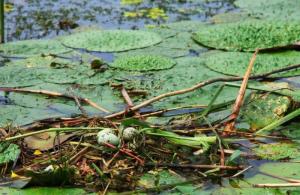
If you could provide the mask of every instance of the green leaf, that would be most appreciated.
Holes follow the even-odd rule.
[[[0,52],[2,51],[4,55],[11,56],[25,57],[44,54],[58,54],[67,52],[72,50],[66,47],[65,47],[59,42],[55,40],[26,40],[22,41],[18,41],[6,43],[4,44],[0,44]]]
[[[255,130],[263,128],[272,123],[284,117],[290,107],[292,103],[290,99],[287,97],[274,94],[264,94],[254,93],[245,101],[245,105],[242,109],[241,111],[241,115],[244,119],[251,127],[252,130]]]
[[[46,195],[44,194],[51,195],[63,194],[66,195],[78,195],[95,194],[93,193],[88,193],[82,189],[76,188],[61,188],[57,187],[53,188],[49,187],[37,187],[35,188],[28,188],[20,190],[21,189],[7,188],[0,188],[0,192],[1,194],[20,195],[20,194],[25,195],[33,195],[31,194],[38,195]]]
[[[293,19],[294,20],[298,20],[300,15],[298,10],[300,9],[299,1],[297,0],[291,0],[287,1],[283,0],[250,0],[252,1],[244,0],[239,0],[235,1],[235,3],[238,7],[242,8],[243,11],[247,12],[250,16],[255,17],[262,18],[268,20],[289,20]]]
[[[261,158],[264,159],[273,160],[277,160],[289,158],[295,158],[300,157],[300,150],[294,144],[282,143],[274,143],[270,144],[259,144],[259,146],[258,147],[254,149],[255,154]]]
[[[217,72],[229,75],[239,76],[243,76],[247,69],[249,62],[253,55],[252,53],[238,52],[230,52],[212,51],[214,52],[209,52],[202,55],[203,61],[207,67]],[[287,52],[266,53],[262,53],[258,54],[254,64],[254,67],[251,74],[254,75],[265,73],[291,65],[300,64],[300,52],[292,51],[285,51]],[[300,69],[295,69],[290,71],[286,71],[282,73],[271,75],[271,77],[287,77],[300,75]]]
[[[297,22],[266,21],[246,20],[247,21],[226,24],[222,24],[212,25],[201,29],[193,36],[194,40],[201,44],[212,48],[221,49],[232,51],[253,51],[257,48],[262,49],[270,48],[279,47],[290,45],[295,43],[300,40],[300,27]]]
[[[19,146],[15,144],[11,144],[3,142],[1,143],[0,144],[0,164],[8,163],[12,161],[14,161],[18,158],[21,151],[20,150]]]
[[[126,56],[117,58],[112,64],[109,65],[112,67],[117,68],[134,71],[144,71],[157,70],[168,69],[172,67],[177,63],[173,60],[169,58],[160,56],[144,55],[138,55],[136,56]]]
[[[106,30],[100,31],[94,30],[96,31],[89,31],[77,33],[67,36],[61,37],[59,40],[64,44],[70,47],[75,48],[81,48],[86,49],[91,51],[112,52],[117,52],[146,47],[157,44],[163,40],[156,33],[143,31],[125,30]]]

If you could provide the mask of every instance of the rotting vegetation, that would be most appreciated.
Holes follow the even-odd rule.
[[[20,189],[34,194],[38,190],[47,190],[56,193],[55,188],[25,188],[35,186],[54,186],[75,187],[64,192],[82,194],[89,192],[132,194],[137,193],[216,194],[298,194],[300,185],[300,175],[299,124],[296,119],[300,114],[300,93],[297,85],[300,65],[300,54],[297,50],[298,32],[299,26],[293,22],[285,24],[291,29],[287,32],[278,24],[264,20],[256,22],[250,14],[249,21],[235,21],[228,24],[211,24],[191,21],[166,24],[142,30],[90,30],[47,40],[31,40],[14,42],[0,45],[1,56],[6,59],[4,66],[0,67],[0,131],[1,135],[0,158],[2,180],[1,185],[11,188],[0,188],[5,193],[18,193]],[[87,51],[98,51],[97,56]],[[283,39],[275,40],[278,34]],[[275,28],[274,35],[269,29]],[[225,43],[219,43],[223,37]],[[249,9],[253,15],[254,9]],[[195,53],[200,55],[190,56]],[[213,49],[225,49],[221,51]]]

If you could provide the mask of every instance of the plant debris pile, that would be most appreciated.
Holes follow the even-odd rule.
[[[210,23],[184,21],[153,26],[140,30],[119,30],[89,29],[46,40],[29,40],[0,44],[0,59],[3,64],[0,68],[0,167],[1,173],[0,192],[9,194],[28,193],[63,193],[82,194],[89,193],[132,194],[136,193],[177,194],[298,194],[300,190],[300,135],[298,118],[300,114],[299,70],[300,66],[299,37],[299,25],[293,18],[298,12],[290,7],[291,1],[281,8],[290,12],[291,18],[278,14],[278,7],[283,4],[284,0],[269,1],[255,0],[252,4],[239,0],[235,4],[242,8],[239,13],[226,13],[212,18]],[[150,17],[165,17],[160,10],[152,11]],[[139,4],[141,1],[122,1],[123,4]],[[243,20],[231,18],[239,14]],[[126,13],[130,18],[135,13]]]

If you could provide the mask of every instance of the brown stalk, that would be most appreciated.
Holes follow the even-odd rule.
[[[243,77],[220,77],[222,78],[217,78],[206,80],[188,88],[183,89],[175,91],[165,93],[152,98],[141,103],[131,108],[131,111],[134,111],[149,105],[155,102],[168,97],[174,96],[191,92],[211,84],[221,82],[227,82],[240,81],[244,79]],[[268,73],[256,75],[249,77],[249,79],[260,79],[265,78],[273,74],[274,74],[291,70],[295,69],[300,67],[300,64],[296,64],[272,71],[268,72]],[[126,109],[122,111],[119,112],[103,117],[107,119],[123,116],[126,112]]]
[[[245,168],[246,167],[240,166],[231,166],[213,165],[207,165],[189,164],[169,164],[165,163],[157,164],[153,163],[155,164],[150,163],[152,164],[146,164],[146,166],[164,167],[179,168],[186,168],[203,169],[218,169],[216,168],[223,170],[241,170]]]
[[[29,93],[30,93],[46,95],[54,97],[62,97],[75,100],[74,96],[60,93],[51,91],[43,90],[38,90],[24,89],[6,88],[0,88],[0,91],[9,92]],[[86,103],[95,108],[103,112],[108,113],[109,113],[109,111],[102,107],[98,105],[94,102],[86,98],[79,97],[75,97],[79,100]]]
[[[279,183],[275,184],[271,183],[266,183],[268,184],[254,184],[253,187],[264,188],[268,187],[271,188],[286,187],[300,187],[300,183]]]
[[[235,122],[237,117],[238,117],[241,107],[243,103],[246,90],[249,78],[251,74],[257,55],[259,51],[257,48],[251,59],[248,67],[244,76],[239,92],[234,105],[233,108],[232,113],[229,117],[229,121],[226,125],[224,129],[224,133],[226,134],[234,131],[235,127]]]
[[[128,93],[124,87],[122,87],[121,93],[124,99],[128,106],[128,107],[130,111],[133,106],[134,108],[134,105]],[[141,114],[137,111],[133,111],[135,115],[139,118],[141,118]]]

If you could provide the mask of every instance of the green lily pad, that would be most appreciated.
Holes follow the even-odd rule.
[[[33,195],[31,194],[39,195],[43,195],[47,194],[52,195],[60,194],[69,195],[76,195],[95,194],[93,193],[87,193],[85,190],[77,188],[70,188],[46,187],[36,187],[34,188],[19,189],[11,188],[0,188],[0,192],[1,194],[20,195],[20,194],[25,195]]]
[[[292,140],[299,143],[300,141],[300,127],[298,123],[293,123],[291,124],[286,127],[281,131],[282,133],[282,134],[291,139],[294,139]]]
[[[119,74],[114,76],[113,82],[123,84],[126,88],[130,89],[143,90],[148,92],[147,99],[161,94],[190,87],[202,81],[209,79],[220,77],[224,77],[224,75],[210,70],[203,65],[201,58],[195,57],[185,57],[176,59],[177,64],[172,68],[159,71],[141,72],[140,73],[134,72],[119,72]],[[156,109],[162,109],[183,106],[203,105],[207,105],[215,94],[218,89],[220,84],[214,84],[192,92],[167,98],[153,104]],[[225,87],[220,96],[216,101],[216,104],[235,99],[238,92],[238,89],[234,87]],[[140,97],[136,102],[144,101]]]
[[[250,20],[246,21],[233,23],[212,25],[201,29],[193,36],[194,40],[201,44],[212,48],[221,49],[232,51],[253,51],[257,48],[262,49],[270,48],[279,47],[290,45],[295,43],[300,40],[300,25],[296,22],[267,21],[255,21]]]
[[[256,148],[254,150],[255,154],[261,158],[264,159],[273,160],[277,160],[289,158],[293,159],[294,158],[300,157],[300,151],[296,146],[295,144],[281,143],[273,143],[271,144],[261,144]]]
[[[158,34],[151,32],[144,31],[124,30],[106,30],[102,31],[90,31],[72,34],[72,35],[62,37],[59,39],[61,42],[69,47],[76,48],[81,48],[86,49],[91,51],[112,52],[116,52],[125,51],[133,49],[142,48],[157,44],[162,41],[162,40]]]
[[[223,52],[219,51],[215,52],[209,52],[203,55],[203,61],[207,67],[215,71],[225,74],[237,76],[243,76],[245,73],[249,64],[249,62],[253,55],[252,53],[236,52]],[[252,75],[260,74],[269,72],[273,70],[300,63],[300,52],[292,51],[285,51],[287,52],[265,53],[258,54],[258,55],[255,61],[253,70],[252,71]],[[295,76],[300,75],[300,69],[295,70],[287,71],[286,72],[272,75],[272,77],[284,77]]]
[[[251,18],[250,14],[246,12],[226,12],[228,13],[224,13],[218,14],[214,16],[210,19],[210,21],[216,24],[229,23],[239,22],[250,19],[256,19],[253,17]]]
[[[14,161],[18,158],[21,151],[20,150],[19,146],[15,144],[13,144],[2,142],[0,145],[0,164],[8,163],[12,161]]]
[[[11,56],[16,56],[25,57],[44,54],[57,54],[64,53],[70,51],[70,49],[65,47],[59,42],[55,40],[26,40],[22,41],[19,41],[2,44],[0,44],[0,52],[2,51],[4,55]]]
[[[242,109],[242,116],[245,120],[246,122],[250,124],[252,130],[255,130],[260,129],[278,120],[283,117],[288,110],[292,103],[290,99],[287,97],[274,94],[259,94],[255,93],[251,95],[251,97],[246,100],[245,105]]]
[[[298,11],[300,8],[299,1],[297,0],[291,0],[287,1],[283,0],[255,0],[251,1],[243,0],[238,0],[234,2],[237,6],[243,9],[243,11],[248,12],[251,16],[265,19],[270,20],[289,20],[293,19],[294,20],[298,20],[300,15]]]
[[[176,63],[176,61],[166,57],[150,55],[139,55],[135,56],[127,56],[121,57],[117,59],[109,66],[113,67],[127,70],[136,71],[142,71],[159,70],[172,68]]]
[[[181,22],[168,23],[160,25],[159,28],[164,28],[172,30],[179,32],[194,32],[199,30],[199,28],[205,28],[206,24],[202,22],[194,21],[179,21]]]

